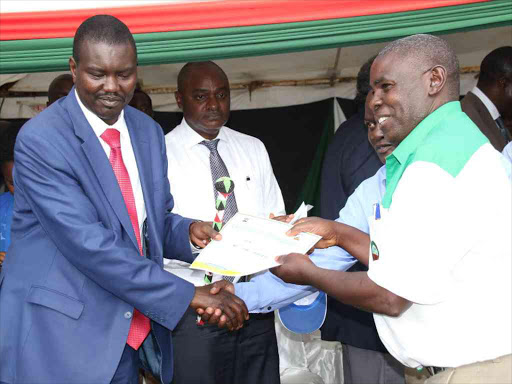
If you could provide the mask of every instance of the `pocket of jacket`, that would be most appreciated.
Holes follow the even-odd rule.
[[[26,301],[30,303],[40,305],[54,310],[74,319],[78,319],[82,314],[84,307],[84,303],[71,297],[57,291],[51,290],[45,287],[39,286],[32,286],[28,294]]]

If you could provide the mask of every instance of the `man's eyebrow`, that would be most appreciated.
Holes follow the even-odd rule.
[[[136,69],[138,67],[134,66],[128,66],[130,67],[123,68],[119,71],[117,72],[123,72],[132,71]]]
[[[93,63],[90,64],[85,67],[90,70],[104,71],[102,70],[104,69],[100,66],[98,66]]]
[[[198,88],[194,89],[193,88],[192,92],[210,92],[210,89]],[[229,90],[229,87],[220,87],[222,88],[218,88],[213,91],[215,93],[220,91],[224,91]]]
[[[108,68],[106,71],[104,67],[96,65],[97,64],[92,63],[88,65],[87,64],[86,69],[89,70],[101,72],[108,72]],[[129,64],[126,66],[117,71],[116,72],[116,73],[120,73],[130,71],[136,70],[137,66],[133,66]]]

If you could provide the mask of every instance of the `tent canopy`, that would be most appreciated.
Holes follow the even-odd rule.
[[[62,10],[35,12],[0,12],[0,74],[67,70],[67,60],[71,54],[72,38],[76,29],[85,18],[95,14],[108,13],[118,17],[130,27],[137,43],[140,65],[146,65],[255,56],[358,45],[366,43],[384,41],[416,33],[446,33],[492,26],[508,25],[512,24],[512,3],[508,0],[383,0],[318,0],[314,1],[294,0],[219,0],[207,2],[164,3],[101,9]]]
[[[98,13],[113,14],[125,22],[134,33],[139,53],[139,76],[142,87],[150,93],[156,110],[163,111],[177,110],[173,95],[179,70],[184,62],[196,60],[216,60],[226,72],[232,86],[232,109],[249,109],[298,104],[334,97],[353,98],[355,93],[354,80],[361,65],[384,46],[386,41],[415,33],[441,33],[456,50],[463,72],[461,93],[465,94],[474,84],[482,58],[495,47],[512,44],[512,2],[508,0],[483,1],[479,0],[365,0],[264,0],[162,1],[142,0],[124,1],[122,7],[94,9],[91,1],[21,1],[3,0],[0,21],[0,84],[17,81],[9,93],[44,93],[57,71],[67,71],[74,31],[85,18]],[[42,94],[38,97],[7,97],[1,111],[1,118],[31,117],[45,105],[46,99]],[[99,3],[106,7],[120,2],[107,0]]]

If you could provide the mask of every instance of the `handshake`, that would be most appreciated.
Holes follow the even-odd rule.
[[[234,295],[235,291],[233,284],[226,280],[222,280],[212,284],[195,288],[195,293],[190,305],[198,314],[205,323],[214,324],[218,324],[219,328],[226,327],[231,331],[240,329],[243,325],[243,322],[249,319],[248,310],[243,300]],[[212,239],[217,240],[221,240],[222,236],[212,228],[212,222],[202,222],[198,221],[191,224],[189,230],[190,240],[197,248],[204,248]]]
[[[216,324],[220,327],[225,327],[232,331],[240,329],[243,325],[243,322],[249,319],[248,310],[243,300],[234,295],[234,285],[225,279],[212,284],[200,287],[195,287],[195,294],[189,306],[194,309],[205,323]]]

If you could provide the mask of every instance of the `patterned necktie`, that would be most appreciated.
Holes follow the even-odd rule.
[[[120,142],[120,131],[108,128],[100,137],[110,146],[111,150],[109,159],[123,196],[125,203],[135,234],[140,253],[143,255],[141,239],[137,214],[134,195],[128,172],[123,161]],[[150,332],[150,320],[135,308],[127,340],[128,345],[137,350]]]
[[[504,138],[506,143],[510,142],[510,138],[507,132],[506,128],[504,124],[503,118],[500,115],[495,121],[498,127],[501,134]]]
[[[205,146],[210,150],[210,166],[212,178],[212,185],[213,185],[215,201],[217,201],[218,195],[218,191],[215,185],[217,180],[223,177],[229,177],[229,173],[225,164],[219,154],[217,148],[218,143],[220,139],[214,139],[216,140],[208,141],[205,140],[200,143]],[[235,196],[233,191],[227,198],[224,215],[222,221],[224,223],[226,223],[235,215],[238,210]]]
[[[226,166],[217,150],[219,139],[209,141],[205,140],[200,143],[205,146],[210,150],[210,166],[212,178],[212,183],[214,191],[215,202],[217,207],[218,195],[219,193],[216,184],[218,180],[225,177],[229,178],[229,173]],[[227,197],[225,205],[224,212],[222,219],[222,223],[226,223],[235,215],[238,210],[234,192],[231,192]],[[212,281],[212,274],[208,273],[205,276],[205,281],[207,284]],[[232,282],[236,279],[232,276],[223,276],[223,279]]]

